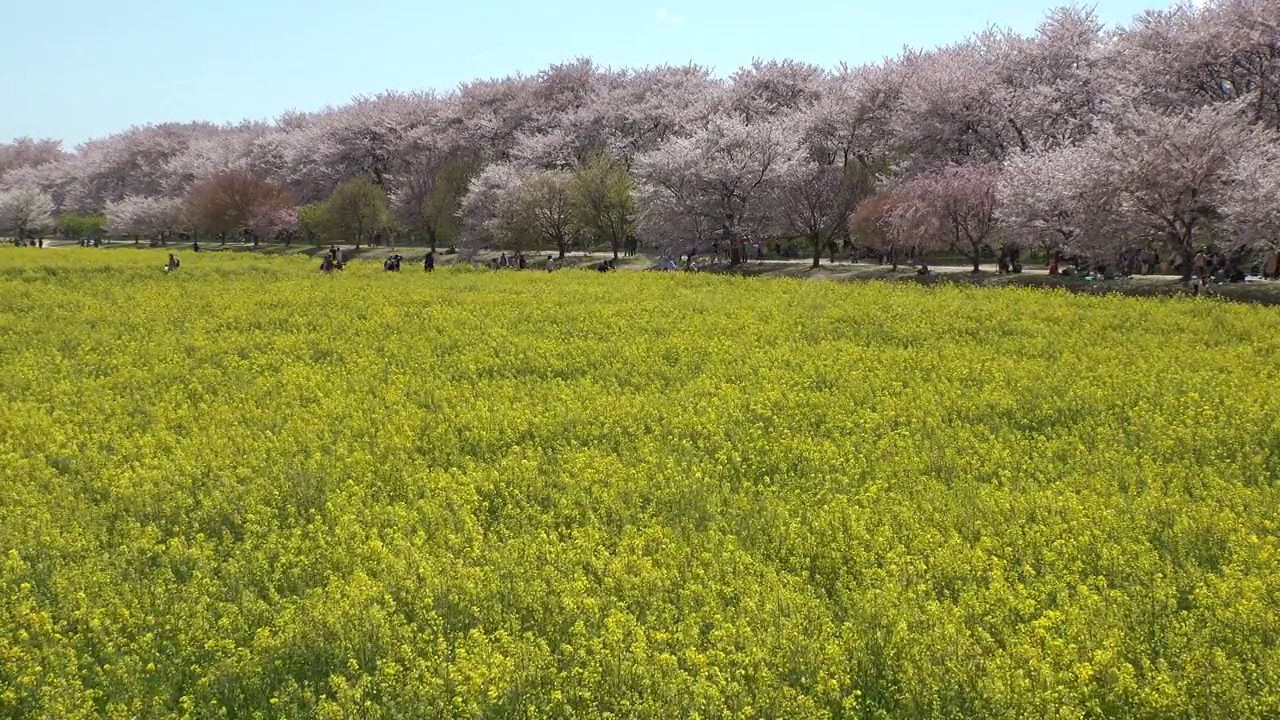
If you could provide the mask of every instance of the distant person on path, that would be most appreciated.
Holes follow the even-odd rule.
[[[517,254],[517,266],[520,271],[526,269],[526,257],[522,252]]]
[[[427,272],[432,272],[434,268],[434,255],[432,252],[428,252],[424,259],[424,270]]]
[[[547,255],[546,268],[547,272],[552,272],[555,268],[554,259],[552,255]]]
[[[1057,259],[1053,259],[1050,264],[1048,268],[1048,275],[1051,277],[1055,277],[1060,276],[1060,271]]]
[[[1208,258],[1202,250],[1196,254],[1193,259],[1192,264],[1193,275],[1202,279],[1206,276],[1206,267]]]
[[[193,241],[192,246],[192,251],[195,252],[199,252],[200,248],[198,243],[197,241]]]

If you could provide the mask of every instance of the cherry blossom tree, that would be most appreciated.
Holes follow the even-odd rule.
[[[531,171],[526,168],[506,162],[488,164],[471,179],[460,203],[459,216],[462,223],[461,241],[466,249],[473,251],[508,237],[520,222],[521,205],[519,201],[519,194],[526,177]]]
[[[790,60],[781,61],[754,59],[750,66],[740,69],[730,79],[727,99],[730,111],[748,123],[781,115],[786,115],[809,108],[821,99],[826,72],[822,67]]]
[[[1007,36],[993,30],[981,38],[945,47],[929,53],[908,53],[898,60],[898,71],[903,77],[902,95],[895,112],[894,125],[897,141],[910,150],[912,164],[923,167],[934,167],[948,162],[975,161],[999,161],[1020,143],[1016,122],[1012,117],[991,55],[1007,41]]]
[[[14,230],[18,239],[26,239],[30,232],[51,224],[54,203],[50,195],[34,185],[26,184],[0,193],[0,227]]]
[[[1050,11],[1032,36],[1023,38],[1009,33],[1004,34],[991,56],[992,70],[1000,80],[999,102],[1007,110],[1007,122],[1016,139],[1016,149],[1037,152],[1079,143],[1092,134],[1103,111],[1107,93],[1103,72],[1105,59],[1101,52],[1104,29],[1093,8],[1064,6]]]
[[[120,200],[107,203],[104,212],[108,221],[108,230],[117,235],[134,237],[136,242],[139,237],[146,237],[163,243],[171,234],[183,231],[188,225],[185,216],[185,203],[177,198],[127,196]]]
[[[1083,249],[1079,244],[1083,230],[1091,225],[1088,215],[1102,210],[1089,204],[1099,199],[1089,190],[1101,168],[1093,161],[1094,155],[1077,146],[1068,146],[1047,152],[1015,153],[1004,163],[1002,177],[997,187],[998,215],[1014,240],[1025,243],[1042,245],[1049,252],[1056,250],[1075,252]]]
[[[914,207],[909,198],[898,189],[890,187],[881,190],[862,201],[850,218],[850,233],[855,242],[866,248],[876,251],[883,260],[888,260],[892,270],[897,270],[899,262],[905,257],[915,255],[925,250],[930,228],[915,227],[913,223],[917,218],[910,214]]]
[[[683,66],[660,66],[636,70],[616,78],[605,86],[583,111],[572,116],[567,127],[575,131],[594,131],[599,137],[598,148],[630,163],[636,155],[654,150],[673,137],[684,136],[703,126],[717,111],[721,104],[724,88],[705,67],[690,64]]]
[[[972,264],[973,272],[979,272],[983,250],[999,226],[996,208],[996,189],[999,179],[999,168],[991,164],[959,165],[953,164],[910,180],[902,189],[904,201],[897,211],[901,222],[920,236],[921,241],[946,246],[963,254]]]
[[[719,221],[713,205],[713,199],[702,192],[690,175],[680,174],[667,177],[660,186],[641,180],[636,187],[638,231],[664,255],[676,256],[687,255],[692,256],[711,245],[719,227]]]
[[[182,124],[170,123],[136,127],[101,140],[90,141],[77,149],[74,179],[64,204],[77,211],[92,211],[103,207],[106,203],[119,201],[128,196],[158,197],[171,195],[183,185],[170,173],[170,163],[184,152],[196,138],[219,132],[219,128],[209,123]]]
[[[274,132],[268,124],[260,122],[247,122],[233,128],[221,128],[193,136],[184,149],[166,162],[164,173],[168,179],[167,194],[180,195],[188,191],[191,186],[221,173],[235,171],[246,172],[259,177],[276,178],[280,175],[278,162],[264,162],[265,158],[258,154],[259,142]]]
[[[63,150],[61,141],[54,139],[33,139],[29,137],[20,137],[9,143],[0,143],[0,176],[18,168],[36,167],[64,159],[67,155]]]
[[[859,204],[874,188],[875,176],[857,164],[845,165],[816,161],[811,158],[801,157],[794,162],[790,163],[773,188],[773,215],[776,226],[782,234],[805,238],[811,248],[813,261],[812,269],[820,268],[823,251],[835,245],[837,239],[847,231],[850,217]]]
[[[1271,144],[1259,152],[1248,153],[1237,162],[1224,204],[1224,210],[1228,216],[1231,229],[1243,243],[1259,251],[1272,253],[1280,252],[1280,144]]]
[[[1167,112],[1179,112],[1202,105],[1249,98],[1248,113],[1252,120],[1280,128],[1280,7],[1272,0],[1214,0],[1197,4],[1183,3],[1143,13],[1119,34],[1107,52],[1113,57],[1108,82],[1133,102]]]
[[[463,85],[456,93],[441,103],[440,118],[442,128],[456,137],[469,150],[489,162],[508,160],[516,133],[527,127],[533,82],[528,77],[512,76],[506,78],[474,81]]]
[[[893,63],[879,66],[844,67],[826,80],[820,98],[801,117],[803,140],[810,153],[821,161],[849,166],[856,164],[866,167],[883,166],[895,152],[893,130],[894,113],[902,92],[901,74]]]
[[[1094,157],[1081,167],[1097,167],[1097,173],[1086,179],[1091,189],[1086,205],[1112,227],[1109,242],[1113,251],[1139,237],[1156,237],[1170,251],[1188,259],[1216,226],[1220,226],[1233,202],[1239,212],[1243,200],[1238,193],[1241,162],[1250,156],[1274,154],[1276,134],[1248,121],[1248,99],[1236,102],[1213,105],[1181,113],[1167,113],[1139,108],[1132,111],[1114,126],[1104,129],[1085,147]],[[1271,198],[1263,197],[1253,200],[1260,203],[1275,203]],[[1190,278],[1190,263],[1183,263],[1185,277]]]
[[[895,78],[882,66],[844,70],[826,79],[814,105],[793,117],[794,141],[797,145],[789,151],[795,158],[774,188],[774,226],[778,233],[807,239],[813,253],[813,268],[819,268],[823,250],[835,245],[837,239],[847,235],[851,213],[873,192],[881,176],[888,174],[892,147],[888,139],[892,108],[898,89]]]
[[[265,205],[258,208],[256,213],[249,219],[247,226],[253,235],[256,243],[261,239],[283,239],[288,245],[299,229],[299,221],[297,209],[292,207],[273,207]]]
[[[1051,11],[1031,38],[993,27],[963,42],[926,53],[906,52],[893,66],[902,79],[902,94],[894,122],[899,140],[912,150],[911,163],[918,167],[935,167],[946,162],[1001,161],[1014,151],[1039,151],[1078,142],[1090,134],[1102,109],[1105,87],[1101,76],[1099,51],[1103,29],[1092,10],[1067,7]]]
[[[385,93],[377,96],[359,96],[345,107],[328,109],[311,117],[296,122],[300,127],[288,131],[284,136],[283,149],[290,188],[300,200],[309,202],[326,198],[340,184],[359,177],[367,177],[376,185],[386,190],[392,189],[390,180],[397,170],[398,156],[411,132],[432,122],[439,111],[439,102],[434,96],[422,94]]]
[[[683,226],[698,229],[699,235],[710,227],[726,243],[745,235],[755,235],[767,227],[772,209],[771,193],[795,161],[799,145],[794,125],[785,118],[748,124],[735,117],[720,116],[712,120],[707,127],[687,137],[672,139],[658,149],[636,158],[636,173],[648,187],[642,198],[647,202],[656,202],[660,208],[702,215],[697,222],[681,221]],[[690,243],[697,250],[704,237],[667,238],[679,245]],[[662,223],[666,230],[674,229],[677,225]]]
[[[580,217],[574,194],[574,174],[566,170],[545,170],[522,167],[506,163],[499,163],[486,168],[474,179],[462,204],[462,213],[465,220],[464,238],[471,251],[495,242],[511,249],[525,249],[534,242],[543,241],[555,246],[562,259],[580,232]]]
[[[580,57],[566,63],[554,64],[539,73],[532,79],[528,94],[528,103],[524,108],[526,115],[526,130],[536,133],[547,131],[560,125],[562,118],[573,115],[587,108],[608,83],[613,73],[608,70],[597,67],[591,59]]]

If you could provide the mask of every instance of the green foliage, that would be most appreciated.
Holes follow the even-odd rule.
[[[336,189],[325,203],[325,209],[321,215],[323,234],[329,242],[363,244],[371,242],[376,234],[386,230],[391,220],[385,192],[368,177],[362,176],[345,182]]]
[[[423,232],[432,250],[441,245],[451,245],[459,240],[462,229],[462,222],[459,212],[460,203],[467,190],[468,184],[478,169],[476,161],[469,158],[451,158],[444,162],[423,202],[422,212]]]
[[[106,237],[107,231],[107,217],[99,212],[98,214],[76,215],[66,214],[59,217],[57,223],[64,237],[71,240],[80,240]]]
[[[372,262],[322,277],[311,259],[200,253],[170,275],[158,271],[164,252],[0,250],[0,717],[1027,718],[1275,717],[1280,711],[1280,422],[1279,316],[1269,309],[1192,301],[1070,296],[1040,291],[798,282],[659,273],[384,273]],[[408,333],[403,307],[422,308]]]
[[[626,241],[635,234],[636,211],[632,180],[624,163],[603,153],[597,153],[576,172],[573,183],[573,194],[580,226],[600,240],[607,242],[615,257]]]
[[[325,203],[314,203],[302,206],[297,209],[298,227],[298,232],[305,242],[314,245],[320,245],[325,237],[327,220],[325,216]]]

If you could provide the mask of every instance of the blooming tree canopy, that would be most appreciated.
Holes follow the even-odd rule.
[[[34,185],[28,184],[4,191],[0,191],[0,227],[14,230],[18,238],[26,238],[28,232],[50,224],[54,207],[53,201],[49,194]]]
[[[848,231],[848,209],[868,197],[872,185],[894,189],[892,219],[899,233],[926,233],[916,241],[970,247],[969,232],[994,241],[998,221],[1009,239],[1104,256],[1155,243],[1187,251],[1190,244],[1263,248],[1280,201],[1271,190],[1269,166],[1280,124],[1280,4],[1272,0],[1208,0],[1167,4],[1108,30],[1091,9],[1070,5],[1050,10],[1033,33],[991,27],[939,49],[908,49],[872,64],[826,68],[788,59],[758,59],[724,77],[696,64],[618,70],[581,57],[525,75],[474,80],[442,92],[391,92],[360,96],[342,105],[235,124],[165,123],[133,127],[65,151],[56,140],[19,139],[0,146],[0,193],[33,187],[52,201],[54,214],[92,214],[111,208],[116,227],[139,226],[123,219],[142,204],[184,198],[203,182],[230,173],[244,173],[286,189],[293,202],[320,207],[342,186],[363,177],[388,199],[399,226],[383,229],[430,243],[491,241],[500,188],[555,185],[547,177],[577,176],[598,157],[609,157],[627,174],[634,199],[633,228],[640,241],[665,252],[697,250],[746,235],[798,239],[820,246]],[[244,223],[267,229],[288,213],[245,213]],[[967,172],[981,181],[966,191],[950,180]],[[986,193],[989,177],[1003,177],[993,197]]]

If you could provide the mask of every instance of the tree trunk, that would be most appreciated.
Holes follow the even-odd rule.
[[[557,241],[557,246],[559,254],[559,259],[564,259],[566,254],[566,249],[567,243],[563,240]]]
[[[891,248],[890,251],[889,256],[891,267],[891,272],[896,272],[898,268],[897,248]]]
[[[822,245],[821,238],[815,235],[810,236],[814,253],[811,269],[819,269],[823,249]]]

